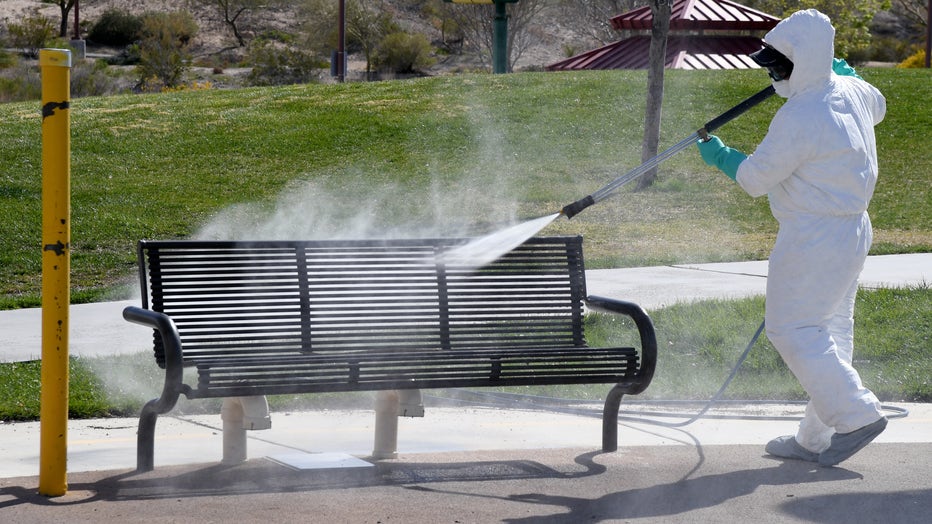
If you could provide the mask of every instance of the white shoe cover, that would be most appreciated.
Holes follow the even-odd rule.
[[[819,454],[808,450],[801,446],[792,435],[788,435],[775,438],[766,445],[765,450],[770,454],[777,457],[791,459],[815,462],[819,461]]]
[[[847,433],[837,433],[832,436],[831,443],[828,449],[819,454],[818,459],[819,464],[823,466],[833,466],[849,458],[862,449],[881,433],[885,428],[887,424],[887,419],[884,417],[873,423],[851,432]]]

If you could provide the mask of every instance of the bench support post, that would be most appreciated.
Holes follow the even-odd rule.
[[[410,390],[388,390],[378,391],[376,395],[375,408],[376,413],[374,446],[372,457],[376,459],[393,459],[397,457],[398,416],[423,417],[424,413],[420,390],[412,389]]]
[[[374,448],[371,456],[376,459],[392,459],[397,458],[398,407],[399,403],[397,391],[377,391],[375,406],[375,427]]]
[[[618,446],[617,442],[618,426],[618,417],[621,401],[625,391],[621,386],[615,385],[610,391],[606,398],[603,410],[603,429],[602,446],[603,452],[613,452],[617,450]]]
[[[271,425],[268,409],[268,404],[265,396],[253,396],[251,397],[230,397],[224,398],[221,410],[221,415],[223,430],[223,455],[221,463],[225,465],[231,465],[244,462],[247,458],[247,445],[246,430],[270,429]]]
[[[145,404],[141,412],[137,433],[137,472],[144,472],[152,471],[154,468],[154,443],[156,422],[159,414],[157,410],[157,400],[153,400]]]

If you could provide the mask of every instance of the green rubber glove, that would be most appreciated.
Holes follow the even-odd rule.
[[[713,135],[709,135],[709,140],[705,141],[699,140],[697,146],[703,159],[707,165],[718,168],[726,174],[732,181],[736,179],[737,171],[739,166],[747,157],[744,153],[724,145],[722,141],[717,137]]]
[[[833,58],[833,64],[832,69],[835,74],[841,76],[852,76],[856,78],[861,79],[854,68],[848,64],[845,59]]]

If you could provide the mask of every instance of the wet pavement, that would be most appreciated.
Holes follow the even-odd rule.
[[[5,522],[226,522],[427,523],[733,522],[924,523],[932,512],[932,405],[908,405],[910,416],[893,420],[879,439],[840,466],[825,468],[809,462],[777,460],[764,454],[762,443],[774,435],[792,432],[802,408],[772,405],[757,415],[788,417],[780,420],[704,419],[679,430],[625,421],[619,429],[620,450],[603,454],[598,447],[600,422],[593,418],[518,410],[492,410],[481,408],[429,408],[424,419],[401,419],[398,459],[374,460],[367,456],[372,444],[372,413],[341,411],[273,414],[273,430],[250,432],[248,461],[235,465],[220,464],[219,415],[161,420],[156,440],[156,469],[148,473],[134,472],[134,420],[73,421],[70,428],[68,494],[51,499],[37,494],[37,476],[0,477],[0,512]],[[16,442],[36,444],[30,424],[0,425],[4,444],[15,426]],[[9,458],[0,459],[6,472]]]

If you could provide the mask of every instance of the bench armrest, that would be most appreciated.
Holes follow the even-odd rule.
[[[183,368],[182,345],[178,331],[172,319],[167,315],[154,311],[133,306],[129,306],[123,309],[124,320],[152,328],[160,333],[164,349],[166,374],[162,394],[152,407],[157,413],[165,413],[172,409],[183,389]]]
[[[641,343],[641,362],[638,370],[639,386],[634,390],[629,391],[630,395],[642,392],[650,383],[656,367],[657,349],[657,342],[653,323],[642,307],[632,302],[597,296],[588,296],[585,303],[590,309],[594,310],[626,315],[634,321],[639,332]]]

